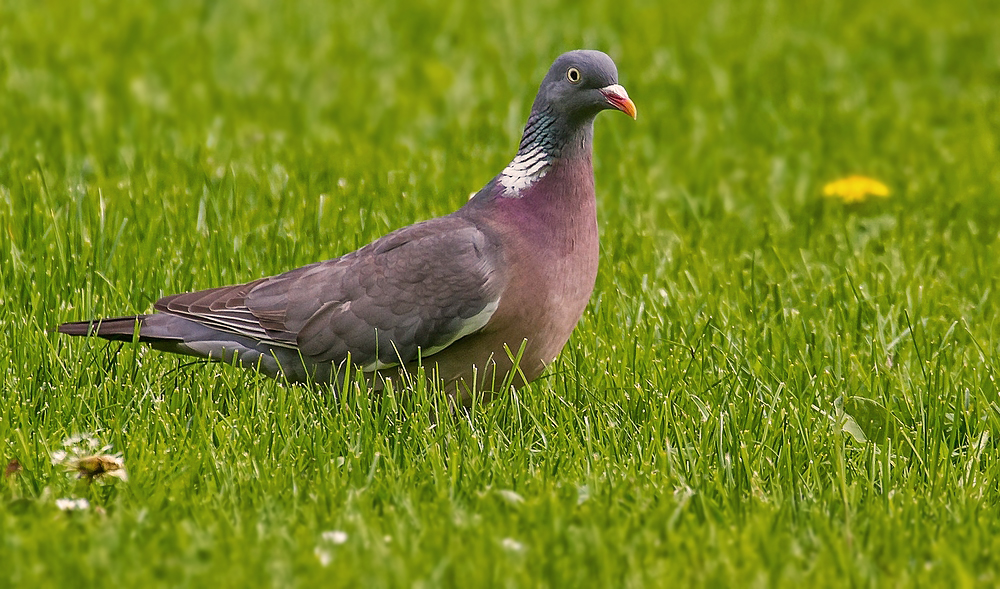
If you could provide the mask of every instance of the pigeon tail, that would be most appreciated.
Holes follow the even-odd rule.
[[[141,330],[145,315],[110,318],[93,321],[80,321],[60,324],[57,329],[59,333],[72,336],[95,336],[114,341],[132,341],[135,332],[139,330],[140,336],[139,341],[149,341],[142,338]]]
[[[323,371],[316,371],[316,367],[304,365],[296,350],[274,349],[267,345],[249,338],[227,333],[178,316],[162,313],[150,314],[65,323],[58,326],[58,332],[72,336],[94,336],[113,341],[132,342],[138,330],[138,342],[151,345],[154,349],[228,363],[237,363],[245,367],[255,369],[274,378],[281,376],[292,382],[311,380],[329,383],[331,368],[325,366]]]
[[[135,315],[95,320],[64,323],[58,326],[58,332],[66,335],[87,337],[94,336],[113,341],[120,341],[131,342],[138,330],[138,341],[144,343],[152,343],[183,340],[183,336],[173,332],[169,325],[158,316],[151,322],[152,315]]]

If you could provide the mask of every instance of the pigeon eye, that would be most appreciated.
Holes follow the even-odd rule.
[[[581,74],[579,70],[574,67],[570,67],[567,71],[566,75],[569,82],[573,84],[579,83],[581,79]]]

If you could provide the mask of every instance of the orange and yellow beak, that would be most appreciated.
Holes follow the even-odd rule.
[[[627,114],[636,120],[637,114],[636,107],[628,95],[625,89],[621,85],[615,84],[599,89],[605,98],[610,106]]]

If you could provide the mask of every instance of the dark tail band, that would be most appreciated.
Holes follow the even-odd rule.
[[[64,334],[72,336],[95,336],[110,340],[131,342],[136,331],[140,331],[139,341],[148,341],[141,336],[141,328],[147,316],[143,315],[64,323],[58,326],[58,332]],[[147,338],[151,340],[157,340],[161,338]]]

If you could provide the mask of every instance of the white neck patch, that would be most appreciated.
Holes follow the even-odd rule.
[[[550,156],[544,151],[540,145],[536,144],[523,151],[519,151],[512,161],[500,174],[498,178],[499,183],[504,187],[506,196],[517,197],[521,191],[529,187],[546,174],[550,165]]]

